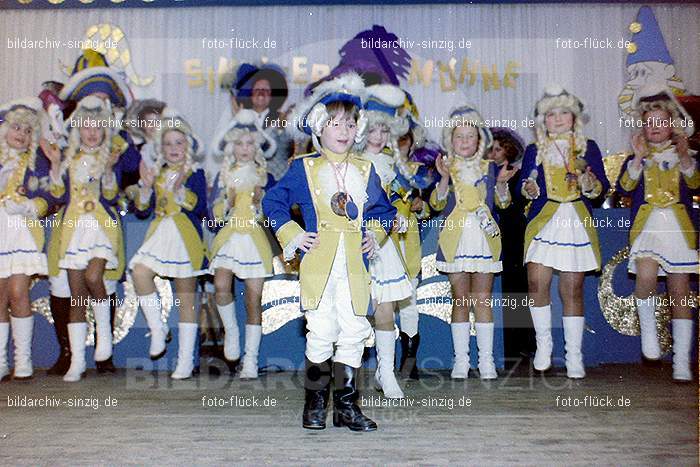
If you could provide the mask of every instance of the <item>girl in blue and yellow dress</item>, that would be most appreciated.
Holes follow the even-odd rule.
[[[419,380],[418,351],[420,343],[419,325],[419,312],[417,304],[417,292],[421,269],[422,253],[420,232],[431,212],[427,199],[435,183],[435,160],[441,153],[439,145],[425,141],[425,130],[420,123],[418,110],[410,94],[405,91],[406,99],[400,113],[408,120],[408,131],[397,140],[398,151],[394,151],[396,175],[394,186],[397,195],[393,201],[399,215],[407,219],[405,231],[392,230],[391,238],[400,250],[406,267],[406,271],[412,284],[412,293],[410,297],[398,302],[400,329],[399,336],[401,347],[400,375],[405,379]]]
[[[377,369],[375,375],[375,386],[388,398],[403,398],[404,394],[397,382],[394,372],[395,356],[395,319],[394,312],[398,301],[410,297],[414,291],[399,249],[394,241],[387,239],[370,262],[371,287],[373,304],[375,308],[375,340],[377,356]],[[382,186],[392,202],[399,201],[399,196],[395,190],[398,186],[394,152],[398,150],[397,139],[408,131],[408,120],[398,115],[398,110],[405,102],[405,95],[400,88],[390,85],[374,85],[367,88],[368,98],[364,105],[368,123],[368,133],[362,157],[371,162],[381,181]],[[404,233],[408,230],[408,217],[397,215],[397,226],[394,230]]]
[[[32,275],[47,275],[47,261],[44,252],[44,232],[41,218],[46,215],[48,207],[48,177],[50,164],[39,148],[41,132],[42,102],[37,98],[12,101],[0,108],[0,382],[10,376],[10,372],[7,357],[7,349],[11,327],[14,344],[14,380],[30,379],[33,375],[32,354],[32,341],[34,322],[30,304],[29,292]]]
[[[692,194],[700,188],[700,171],[693,151],[689,150],[687,137],[682,128],[693,128],[692,121],[670,91],[666,87],[650,86],[640,89],[636,97],[637,116],[644,124],[643,130],[632,137],[633,154],[625,160],[617,186],[619,191],[632,197],[632,226],[630,232],[630,245],[629,271],[636,276],[635,299],[640,322],[642,351],[645,358],[655,360],[662,358],[657,333],[655,296],[658,276],[666,276],[667,288],[672,311],[673,353],[673,379],[682,382],[692,381],[690,356],[693,339],[693,311],[691,307],[690,276],[698,273],[697,230],[691,219]]]
[[[550,368],[552,351],[550,287],[553,271],[559,271],[559,290],[563,303],[563,321],[565,342],[567,377],[577,379],[585,377],[585,369],[581,352],[584,324],[583,285],[585,272],[601,269],[601,262],[598,238],[591,216],[591,202],[605,196],[609,188],[599,148],[593,140],[587,140],[583,134],[583,105],[579,99],[558,86],[545,89],[545,93],[536,106],[536,143],[528,146],[524,154],[519,185],[521,192],[531,203],[527,214],[528,222],[525,233],[524,261],[527,265],[529,300],[534,304],[530,309],[536,336],[537,349],[533,363],[535,370],[544,371]]]
[[[246,309],[247,315],[245,331],[245,351],[240,377],[244,379],[258,378],[258,354],[262,333],[262,295],[264,279],[272,276],[272,251],[263,227],[257,222],[263,219],[260,204],[265,189],[274,184],[274,179],[267,172],[262,146],[269,137],[257,123],[255,112],[247,109],[241,109],[221,139],[213,143],[224,153],[220,172],[216,176],[210,197],[210,219],[214,221],[213,229],[217,234],[212,243],[210,271],[214,276],[217,307],[225,330],[224,357],[231,362],[240,359],[239,329],[237,324],[232,286],[234,275],[245,282]]]
[[[49,245],[48,259],[50,276],[59,277],[64,270],[70,288],[71,302],[68,329],[71,352],[71,365],[63,379],[71,382],[80,381],[86,369],[85,346],[87,327],[85,316],[88,300],[94,312],[96,336],[95,360],[98,365],[112,358],[112,340],[110,306],[104,280],[119,280],[123,274],[125,262],[122,230],[117,209],[120,173],[115,166],[123,150],[122,139],[116,136],[110,102],[95,96],[88,96],[81,100],[69,120],[71,126],[68,143],[58,172],[51,171],[51,193],[58,203],[65,205],[58,214]],[[45,149],[52,161],[61,158],[57,148]]]
[[[368,261],[390,230],[396,211],[390,204],[372,164],[351,151],[352,144],[361,144],[367,132],[367,120],[362,109],[365,88],[361,78],[356,73],[348,73],[318,85],[309,97],[296,106],[292,129],[303,136],[311,136],[316,152],[298,157],[293,161],[284,177],[266,193],[262,203],[264,212],[282,246],[285,260],[293,258],[297,249],[303,252],[300,267],[301,307],[306,319],[306,399],[303,415],[303,428],[324,430],[332,377],[335,384],[333,399],[333,422],[335,426],[345,426],[354,431],[374,431],[378,425],[363,414],[358,405],[357,370],[361,365],[365,342],[371,337],[372,329],[366,315],[371,313]],[[295,203],[300,208],[304,228],[292,219],[290,210]]]
[[[204,171],[193,164],[198,145],[190,125],[175,112],[166,108],[163,112],[160,128],[155,141],[157,158],[153,170],[142,163],[139,184],[140,188],[136,196],[135,205],[139,217],[146,218],[154,215],[143,243],[130,261],[129,266],[138,298],[151,333],[150,358],[155,361],[165,355],[169,332],[161,317],[161,307],[154,281],[155,276],[173,279],[179,304],[178,344],[178,356],[176,368],[170,376],[174,379],[186,379],[191,377],[194,369],[194,350],[198,329],[195,305],[195,294],[198,276],[208,274],[206,247],[203,241],[202,222],[207,213],[206,193],[206,182]]]
[[[496,379],[497,374],[493,356],[494,323],[490,301],[494,274],[502,271],[500,231],[492,213],[494,206],[505,207],[510,203],[510,195],[506,184],[508,169],[504,167],[497,175],[495,163],[482,159],[491,144],[491,135],[479,113],[472,106],[462,106],[452,111],[443,133],[443,146],[448,154],[436,160],[436,167],[441,177],[430,198],[430,204],[436,211],[443,211],[445,222],[441,225],[438,242],[437,268],[440,272],[447,273],[452,290],[452,320],[451,327],[454,351],[454,365],[451,375],[453,379],[466,379],[470,368],[469,355],[469,307],[474,306],[478,351],[478,366],[481,379]]]

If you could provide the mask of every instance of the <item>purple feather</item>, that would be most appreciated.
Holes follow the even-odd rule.
[[[441,149],[436,145],[429,143],[422,147],[415,149],[410,155],[410,160],[414,162],[418,162],[423,164],[429,167],[433,167],[437,158],[441,155]]]
[[[380,47],[384,44],[398,44],[399,40],[396,35],[387,31],[383,26],[373,25],[372,29],[360,32],[339,50],[340,63],[332,70],[328,76],[317,82],[310,85],[305,91],[304,95],[309,95],[314,87],[322,82],[352,71],[356,72],[365,78],[375,75],[380,83],[387,84],[399,85],[399,78],[406,78],[410,69],[411,57],[402,47]]]

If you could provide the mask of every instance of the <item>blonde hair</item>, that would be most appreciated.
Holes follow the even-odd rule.
[[[235,143],[248,134],[252,135],[256,144],[256,151],[254,157],[254,162],[260,167],[266,169],[267,167],[266,160],[262,149],[265,139],[258,131],[253,132],[248,129],[234,127],[225,134],[224,139],[225,145],[223,151],[223,158],[232,164],[236,164],[235,149]]]
[[[677,106],[670,100],[661,98],[661,99],[650,101],[643,101],[639,103],[638,112],[643,121],[646,113],[659,110],[667,112],[667,113],[673,122],[672,129],[672,134],[676,136],[685,137],[685,134],[683,122],[683,118]]]
[[[81,143],[79,127],[75,126],[70,129],[67,147],[65,151],[65,157],[61,165],[61,173],[64,173],[70,166],[77,153],[80,151]],[[102,174],[110,156],[112,143],[112,131],[110,131],[108,126],[101,126],[100,128],[103,132],[103,139],[98,149],[97,154],[98,159],[102,167]],[[83,120],[99,120],[99,112],[90,111],[85,109],[80,109],[85,115],[80,115]]]
[[[452,143],[453,134],[456,129],[460,127],[472,127],[476,129],[479,140],[476,151],[472,157],[483,158],[487,151],[490,144],[485,136],[485,132],[490,131],[479,123],[482,119],[474,120],[472,119],[464,120],[461,115],[450,120],[448,125],[443,130],[443,146],[449,155],[454,155],[454,149]]]
[[[166,161],[162,147],[163,139],[168,132],[172,131],[176,131],[180,133],[184,136],[187,143],[185,150],[184,167],[186,173],[190,171],[194,165],[193,159],[194,149],[194,141],[188,126],[184,120],[179,120],[179,124],[174,126],[162,124],[157,130],[155,135],[154,148],[156,156],[155,164],[156,176],[160,173]],[[168,120],[175,120],[165,118],[162,123],[164,123]]]
[[[36,152],[39,145],[39,141],[41,132],[41,123],[39,115],[34,111],[28,108],[20,107],[6,113],[4,120],[0,126],[0,156],[5,159],[10,153],[10,148],[6,139],[6,135],[10,125],[15,124],[27,124],[32,130],[32,136],[28,147],[25,151],[30,153],[29,167],[33,170],[35,166]]]

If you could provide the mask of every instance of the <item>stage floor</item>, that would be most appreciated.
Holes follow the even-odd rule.
[[[560,376],[504,377],[488,384],[475,378],[462,382],[451,382],[448,372],[431,372],[418,382],[405,385],[407,407],[391,408],[376,405],[387,401],[369,386],[370,372],[363,372],[364,412],[380,424],[378,432],[361,434],[330,426],[325,431],[313,432],[300,428],[303,399],[300,374],[286,372],[265,375],[255,382],[204,375],[189,381],[173,382],[165,372],[156,375],[138,370],[122,370],[114,376],[102,376],[91,370],[83,383],[67,384],[58,377],[46,377],[40,369],[33,383],[7,382],[0,385],[0,451],[3,465],[149,464],[244,465],[275,464],[299,465],[398,464],[519,464],[698,465],[698,384],[678,385],[670,381],[670,366],[649,369],[634,365],[612,365],[589,370],[588,378],[577,383]],[[26,407],[28,403],[56,405],[49,407]]]

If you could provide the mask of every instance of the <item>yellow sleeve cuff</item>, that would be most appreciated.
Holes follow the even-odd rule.
[[[305,232],[294,220],[290,220],[278,229],[276,233],[276,236],[283,248],[290,244],[299,234]]]
[[[65,191],[65,186],[66,185],[62,184],[51,183],[50,186],[50,192],[55,198],[59,198],[64,195]]]
[[[441,211],[446,207],[447,203],[447,195],[443,200],[438,199],[438,192],[439,188],[437,186],[432,192],[429,201],[430,206],[437,211]],[[448,195],[449,193],[449,187],[448,189]]]
[[[45,217],[48,211],[48,203],[43,198],[37,197],[32,199],[31,200],[31,201],[34,205],[37,217]]]
[[[626,168],[622,175],[620,179],[620,184],[622,188],[626,191],[631,191],[635,189],[641,177],[634,179],[630,176],[629,172],[629,168]]]
[[[216,201],[212,209],[212,212],[216,220],[217,219],[224,219],[225,217],[226,201],[223,199],[218,199],[220,200]]]
[[[184,201],[182,207],[183,207],[187,210],[193,210],[197,203],[198,199],[197,195],[189,189],[185,189],[185,194]]]

